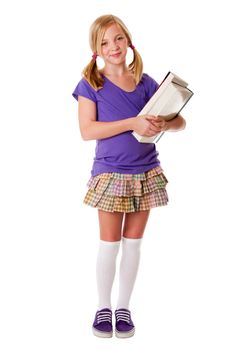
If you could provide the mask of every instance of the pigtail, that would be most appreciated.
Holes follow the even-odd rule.
[[[83,76],[93,88],[97,91],[103,87],[104,80],[103,79],[99,71],[98,70],[96,60],[97,55],[93,55],[92,59],[87,66],[83,69],[82,74]]]
[[[142,59],[140,55],[134,46],[131,44],[130,46],[133,51],[134,55],[133,61],[128,65],[130,72],[134,75],[136,84],[138,84],[140,81],[142,76],[143,70],[143,64]]]

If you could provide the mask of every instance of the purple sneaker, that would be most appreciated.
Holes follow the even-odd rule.
[[[131,319],[131,314],[129,310],[125,309],[122,308],[115,311],[116,322],[115,327],[115,331],[116,337],[121,338],[127,338],[133,336],[135,331],[135,327]]]
[[[96,314],[92,329],[95,336],[104,338],[108,338],[112,337],[113,332],[112,327],[112,312],[110,309],[106,308],[103,309],[98,311],[97,310]]]

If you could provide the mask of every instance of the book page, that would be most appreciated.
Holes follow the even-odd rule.
[[[160,97],[160,98],[156,103],[150,110],[148,114],[164,117],[167,121],[175,117],[183,107],[186,103],[192,94],[192,92],[186,88],[180,86],[175,84],[170,84],[169,86]]]

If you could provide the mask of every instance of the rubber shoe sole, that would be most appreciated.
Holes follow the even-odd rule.
[[[102,338],[111,338],[113,336],[113,332],[102,332],[98,330],[93,327],[92,330],[93,330],[93,334],[97,337]]]
[[[134,327],[131,331],[127,332],[120,332],[116,330],[115,329],[115,334],[117,338],[127,338],[132,337],[135,333],[135,329]]]

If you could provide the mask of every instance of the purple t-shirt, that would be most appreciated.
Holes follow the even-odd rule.
[[[95,156],[91,173],[94,176],[103,173],[116,172],[126,174],[138,174],[149,170],[156,166],[160,165],[158,158],[158,154],[154,143],[141,143],[136,140],[131,131],[127,131],[117,135],[96,141]],[[79,95],[87,98],[96,103],[97,121],[106,122],[115,121],[136,116],[142,109],[158,87],[156,81],[146,74],[144,74],[134,91],[128,93],[104,77],[104,87],[96,92],[85,79],[81,79],[74,91],[72,95],[78,100]]]

